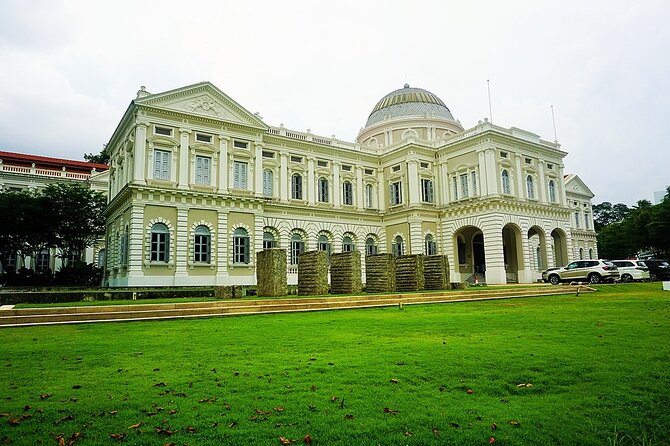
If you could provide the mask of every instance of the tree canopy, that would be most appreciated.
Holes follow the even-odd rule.
[[[651,252],[654,256],[665,257],[670,256],[670,187],[667,187],[667,192],[661,203],[654,205],[647,200],[639,200],[635,206],[630,208],[622,203],[613,205],[609,202],[604,202],[593,206],[594,218],[594,226],[598,234],[597,238],[600,257],[612,259],[631,257],[643,251]]]

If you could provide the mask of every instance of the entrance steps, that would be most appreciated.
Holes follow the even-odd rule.
[[[561,286],[537,286],[513,288],[500,288],[472,289],[464,291],[429,291],[413,293],[399,293],[380,295],[337,296],[298,298],[250,299],[231,299],[219,301],[160,304],[112,305],[68,307],[49,307],[16,309],[4,307],[0,311],[0,328],[9,327],[99,322],[110,322],[191,318],[279,313],[396,306],[400,304],[405,305],[474,301],[571,294],[594,290],[585,286],[563,285]]]

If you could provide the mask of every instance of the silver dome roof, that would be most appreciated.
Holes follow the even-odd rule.
[[[367,127],[385,120],[408,116],[417,117],[433,117],[444,118],[455,121],[450,111],[441,99],[434,94],[424,89],[411,87],[406,83],[403,88],[393,91],[382,98],[376,105],[369,116],[365,127]]]

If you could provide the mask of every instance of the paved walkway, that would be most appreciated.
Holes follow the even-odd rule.
[[[319,311],[342,309],[367,308],[471,301],[536,297],[553,295],[576,294],[595,290],[588,287],[563,285],[510,288],[472,288],[461,291],[437,291],[414,293],[398,293],[382,295],[340,296],[335,295],[324,297],[257,299],[229,299],[217,301],[161,304],[111,305],[66,307],[48,307],[16,309],[11,306],[0,307],[0,328],[9,327],[81,323],[196,318],[294,312]]]

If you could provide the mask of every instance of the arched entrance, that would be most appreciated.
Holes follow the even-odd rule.
[[[454,265],[454,270],[459,273],[462,281],[474,282],[476,280],[480,282],[485,282],[485,277],[486,265],[484,249],[484,238],[481,230],[474,226],[467,226],[460,229],[454,233],[453,239],[454,253],[453,251]]]
[[[524,269],[523,249],[520,228],[514,224],[508,223],[502,228],[503,248],[503,253],[507,282],[510,283],[518,283],[519,279],[519,271]]]
[[[545,233],[539,226],[532,226],[528,231],[528,244],[529,254],[528,258],[531,259],[531,268],[534,273],[533,279],[537,280],[541,279],[541,272],[548,267],[546,242]]]
[[[569,260],[568,257],[567,242],[567,238],[565,233],[561,229],[555,228],[551,233],[553,241],[554,261],[554,266],[563,266],[567,264]]]

